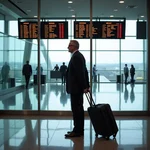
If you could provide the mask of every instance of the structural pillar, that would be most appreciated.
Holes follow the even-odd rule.
[[[147,93],[148,107],[148,112],[150,116],[150,1],[148,0],[147,1],[147,69],[146,67],[147,73],[147,88],[148,86],[147,90],[146,95]]]

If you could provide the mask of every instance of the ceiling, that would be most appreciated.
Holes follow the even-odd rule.
[[[110,17],[111,14],[115,17],[124,17],[129,20],[135,20],[139,18],[139,19],[146,20],[147,12],[147,0],[124,0],[124,3],[122,4],[119,3],[119,0],[92,0],[92,16],[95,17]],[[73,16],[74,15],[77,17],[90,17],[90,0],[73,0],[73,4],[68,4],[68,0],[41,0],[41,8],[40,6],[41,13],[41,17],[46,17],[50,18],[55,17],[64,17],[64,18]],[[19,17],[27,18],[29,17],[33,17],[38,15],[38,0],[0,0],[0,12],[4,14],[8,14],[6,18],[12,19],[16,19]],[[145,16],[143,18],[139,17],[141,16]],[[117,9],[117,11],[113,10]]]

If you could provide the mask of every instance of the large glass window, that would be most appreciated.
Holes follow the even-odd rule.
[[[137,40],[136,37],[126,37],[125,40],[121,40],[121,50],[141,50],[142,52],[143,48],[143,40]]]
[[[131,64],[135,65],[136,72],[135,76],[136,82],[140,80],[145,80],[144,72],[146,72],[146,53],[147,49],[146,44],[143,40],[136,40],[136,20],[126,20],[126,38],[121,40],[107,39],[93,39],[92,42],[92,64],[96,64],[97,70],[97,74],[100,78],[100,82],[110,82],[108,83],[116,82],[116,76],[123,73],[124,64],[128,64],[129,69]],[[44,74],[48,75],[48,79],[50,78],[50,70],[52,70],[57,63],[60,67],[64,61],[68,65],[71,55],[68,51],[68,45],[70,40],[73,39],[74,34],[73,31],[73,20],[69,19],[68,22],[68,30],[69,38],[61,40],[60,39],[50,40],[43,40],[44,45],[41,46],[40,59],[41,64],[44,70]],[[2,46],[4,41],[2,35],[0,40],[2,44],[0,44],[1,56],[3,62],[3,55],[7,56],[5,55],[8,53],[11,70],[11,76],[16,78],[17,80],[21,80],[22,76],[22,72],[21,72],[24,55],[24,51],[26,46],[26,40],[19,40],[12,37],[8,37],[8,48]],[[120,103],[120,99],[127,99],[127,95],[131,102],[131,103],[135,100],[134,97],[139,95],[137,94],[133,96],[133,88],[129,87],[122,89],[123,93],[115,93],[117,88],[119,92],[119,87],[114,84],[108,86],[101,84],[102,88],[97,87],[99,84],[94,83],[93,88],[94,94],[96,94],[103,97],[104,101],[102,101],[107,103],[109,98],[108,92],[115,92],[112,96],[113,101],[109,101],[112,106],[113,110],[126,110],[129,108],[129,110],[142,110],[144,106],[138,108],[136,107],[132,108],[122,103],[128,103],[125,101]],[[47,102],[47,106],[43,106],[45,105],[44,101],[41,101],[42,110],[58,110],[56,109],[65,110],[71,110],[68,106],[71,102],[66,100],[70,98],[66,97],[65,101],[61,101],[63,100],[62,90],[64,95],[65,89],[62,89],[59,83],[61,83],[61,79],[57,81],[58,84],[51,84],[50,87],[44,89],[41,95],[40,100],[44,98]],[[77,39],[80,44],[80,51],[85,57],[88,70],[90,69],[90,39]],[[33,68],[33,74],[35,74],[36,69],[38,62],[37,40],[31,40],[32,44],[30,62]],[[18,36],[18,21],[9,21],[9,34],[14,36]],[[35,93],[34,98],[38,98],[37,88],[30,91]],[[137,86],[135,89],[140,93],[144,91]],[[56,101],[49,101],[49,99],[57,99],[58,97],[61,102]],[[32,108],[37,109],[37,103],[31,105],[34,107]],[[51,79],[46,81],[51,83]],[[85,104],[87,108],[90,105]],[[20,104],[19,109],[23,106]],[[63,104],[63,108],[62,109],[61,104]],[[49,93],[44,91],[48,90]],[[131,92],[131,98],[129,96]],[[138,105],[138,100],[136,104]],[[142,100],[142,97],[139,98]],[[61,21],[65,19],[61,19]],[[107,90],[109,91],[102,91]]]
[[[112,80],[114,80],[115,82],[116,78],[117,73],[118,75],[119,69],[119,52],[105,51],[107,52],[101,51],[97,51],[96,54],[96,61],[97,71],[98,69],[97,74],[100,74],[101,78],[101,81],[99,82],[108,82]]]
[[[18,21],[9,21],[9,35],[16,36],[18,36]]]
[[[58,40],[54,39],[52,40],[48,40],[48,50],[64,50],[62,51],[67,50],[68,50],[67,46],[68,48],[69,39],[65,40],[67,39]],[[46,46],[47,46],[47,45],[46,44]]]
[[[4,20],[0,20],[0,32],[3,32],[4,34]]]
[[[122,71],[125,64],[127,64],[130,70],[131,64],[133,64],[135,68],[135,80],[138,81],[144,80],[144,70],[143,66],[144,68],[143,59],[143,52],[135,52],[131,51],[133,52],[122,52],[121,55],[121,63]]]
[[[100,40],[96,40],[96,49],[99,50],[119,50],[120,49],[119,44],[119,40],[114,39],[116,40],[111,39],[113,40],[106,39],[102,39]]]
[[[135,36],[136,34],[136,20],[126,20],[126,36]]]

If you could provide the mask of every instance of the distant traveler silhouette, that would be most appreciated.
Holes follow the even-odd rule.
[[[133,65],[131,65],[130,72],[131,79],[131,83],[134,83],[135,79],[134,81],[135,69]]]
[[[61,74],[62,84],[65,84],[66,82],[66,76],[67,66],[66,66],[64,61],[62,66],[61,64],[60,70]]]
[[[9,73],[10,69],[10,67],[6,61],[2,68],[1,72],[2,78],[2,83],[4,83],[8,82]]]
[[[59,67],[57,63],[53,70],[55,71],[59,71]]]
[[[96,73],[97,69],[96,71],[96,65],[94,65],[93,68],[93,76],[94,82],[97,82],[97,77]]]
[[[30,77],[32,74],[32,68],[30,64],[29,65],[29,61],[26,61],[26,64],[23,66],[22,73],[25,77],[26,83],[26,90],[28,88],[28,84],[29,84]]]
[[[124,71],[125,80],[125,84],[127,84],[127,80],[129,75],[129,70],[127,64],[125,64]]]
[[[43,73],[43,68],[40,64],[40,72],[42,76]],[[37,75],[38,73],[38,65],[36,69]]]

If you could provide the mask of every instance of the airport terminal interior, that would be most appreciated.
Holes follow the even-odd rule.
[[[52,1],[46,0],[0,0],[0,150],[102,150],[150,150],[150,120],[149,116],[150,112],[150,98],[148,92],[150,87],[149,82],[148,69],[150,62],[150,57],[148,52],[150,48],[149,34],[150,22],[150,2],[147,0],[116,0],[112,2],[111,0],[67,0],[63,1],[59,0]],[[109,104],[114,114],[118,128],[117,137],[110,136],[109,140],[105,139],[102,135],[95,136],[95,132],[88,113],[89,104],[84,94],[84,109],[85,113],[84,130],[84,135],[79,137],[65,138],[65,134],[73,129],[73,122],[71,109],[70,96],[66,91],[66,84],[62,82],[60,68],[63,63],[68,66],[71,56],[68,50],[68,45],[70,41],[76,39],[80,45],[79,50],[85,57],[93,99],[96,104]],[[32,67],[32,74],[27,88],[25,84],[25,79],[22,73],[23,66],[27,60]],[[126,63],[129,70],[133,64],[135,72],[133,83],[130,75],[125,82],[124,68]],[[97,72],[93,77],[93,70],[94,65]],[[54,70],[57,64],[59,68],[58,71]]]

